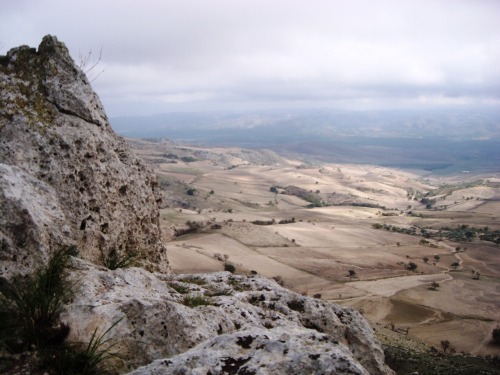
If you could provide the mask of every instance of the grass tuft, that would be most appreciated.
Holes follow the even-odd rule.
[[[175,283],[171,283],[169,286],[175,290],[177,292],[181,294],[186,294],[190,292],[190,289],[187,287],[180,284]]]
[[[113,249],[105,256],[101,249],[101,261],[105,267],[111,270],[115,270],[121,268],[126,268],[131,267],[135,264],[138,254],[135,252],[124,253],[120,253],[115,249]]]
[[[61,247],[53,255],[46,266],[41,268],[33,274],[22,279],[4,283],[0,291],[2,295],[3,302],[0,314],[3,322],[0,326],[3,338],[2,344],[13,351],[23,350],[31,346],[41,347],[62,342],[70,330],[59,322],[59,317],[64,305],[73,296],[73,284],[67,282],[65,268],[71,254],[75,254],[76,247]]]
[[[46,363],[46,367],[53,369],[54,373],[60,375],[68,374],[89,375],[100,374],[104,375],[116,373],[116,370],[111,363],[111,359],[123,359],[120,355],[112,350],[116,343],[111,343],[111,338],[105,338],[108,333],[124,318],[122,317],[100,335],[98,327],[94,330],[89,343],[72,343],[59,350],[50,352],[43,357],[50,362]]]
[[[200,277],[196,276],[187,276],[179,280],[182,282],[199,285],[204,285],[206,284],[206,280]]]
[[[185,296],[182,303],[187,306],[193,308],[198,306],[211,305],[211,301],[203,296],[197,295],[195,296]]]

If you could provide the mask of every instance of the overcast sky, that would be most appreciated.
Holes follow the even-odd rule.
[[[91,51],[97,57],[102,46],[102,60],[90,76],[105,71],[92,82],[110,117],[179,111],[320,107],[351,109],[417,108],[451,106],[500,106],[500,0],[344,0],[111,0],[0,0],[0,53],[5,54],[10,48],[24,44],[37,47],[44,35],[53,34],[66,44],[75,60]]]

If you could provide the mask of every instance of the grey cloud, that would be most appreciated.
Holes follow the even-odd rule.
[[[361,106],[422,105],[500,103],[500,2],[493,0],[425,0],[421,1],[369,0],[345,1],[317,0],[308,2],[296,0],[244,0],[132,1],[68,1],[58,0],[18,1],[0,0],[2,11],[0,15],[0,42],[4,49],[21,44],[37,45],[45,33],[55,34],[67,44],[76,60],[81,52],[103,48],[103,59],[100,65],[106,71],[93,83],[111,115],[181,109],[223,109],[238,106],[271,107],[275,105],[302,105]]]

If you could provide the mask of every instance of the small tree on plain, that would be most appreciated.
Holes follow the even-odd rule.
[[[441,285],[437,282],[433,281],[430,286],[429,289],[431,290],[435,290],[433,291],[437,290],[437,288]]]
[[[347,275],[350,279],[351,281],[353,277],[357,277],[356,271],[352,269],[351,268],[348,272],[348,275]]]
[[[449,340],[442,340],[441,343],[440,343],[443,350],[445,352],[449,349],[451,345]]]
[[[411,271],[415,271],[417,268],[418,267],[417,264],[413,262],[409,262],[406,266],[406,270],[407,269]]]
[[[494,344],[500,345],[500,327],[497,326],[492,332],[492,340]]]

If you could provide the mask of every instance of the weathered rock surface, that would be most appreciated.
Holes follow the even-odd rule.
[[[92,89],[85,75],[73,62],[66,47],[54,37],[46,36],[37,50],[24,46],[12,49],[4,56],[0,56],[0,163],[5,165],[2,170],[2,189],[0,211],[1,222],[0,233],[0,276],[4,276],[7,269],[22,273],[38,262],[48,258],[48,251],[56,245],[72,244],[77,245],[83,257],[97,263],[113,249],[123,253],[137,252],[144,263],[161,270],[167,267],[165,249],[160,240],[158,202],[160,198],[155,175],[147,168],[144,162],[133,154],[125,142],[112,131],[99,99]],[[57,214],[40,216],[46,202]],[[21,187],[21,181],[27,182],[29,187]],[[37,202],[39,192],[44,200]],[[6,180],[19,182],[12,184]]]
[[[69,322],[72,328],[73,339],[86,340],[98,325],[103,329],[123,318],[110,333],[124,356],[129,358],[128,368],[132,369],[163,357],[133,374],[224,373],[224,367],[241,366],[241,374],[286,372],[295,374],[312,373],[392,374],[385,365],[383,353],[369,325],[357,311],[294,293],[267,279],[257,276],[238,276],[225,272],[210,274],[184,275],[168,278],[159,274],[154,275],[140,268],[111,271],[102,270],[80,260],[75,260],[75,270],[71,273],[76,280],[82,280],[78,300],[68,307],[63,319]],[[183,304],[184,298],[203,297],[209,304],[192,308]]]
[[[66,218],[58,202],[56,190],[44,181],[39,180],[15,166],[0,164],[0,209],[2,213],[0,217],[0,234],[2,238],[0,253],[1,266],[0,275],[8,279],[17,274],[26,274],[48,260],[49,248],[65,242],[69,234],[69,229]]]

